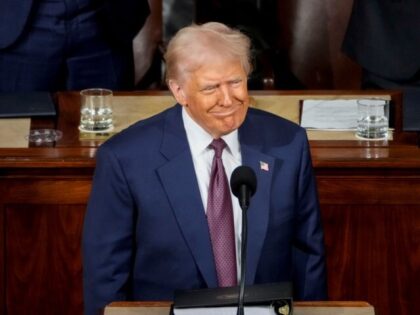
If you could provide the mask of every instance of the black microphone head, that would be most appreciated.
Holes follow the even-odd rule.
[[[247,186],[249,190],[250,196],[253,196],[256,190],[257,185],[257,181],[255,173],[252,168],[251,168],[247,166],[238,166],[233,172],[231,176],[230,184],[232,191],[235,196],[239,198],[240,192],[240,187],[243,185]]]

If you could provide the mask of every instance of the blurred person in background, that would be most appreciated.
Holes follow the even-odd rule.
[[[121,90],[134,88],[133,39],[140,30],[150,12],[147,0],[0,0],[0,92],[76,90],[93,87],[98,87]]]
[[[362,89],[396,89],[415,88],[420,90],[420,0],[354,0],[352,12],[343,44],[343,51],[363,67]]]

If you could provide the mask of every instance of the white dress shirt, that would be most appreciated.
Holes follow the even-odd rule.
[[[182,116],[193,161],[196,176],[204,208],[207,212],[207,203],[211,169],[214,154],[214,150],[209,147],[214,138],[209,134],[198,124],[194,121],[183,106],[182,111]],[[238,131],[236,130],[222,137],[227,146],[223,151],[222,156],[223,163],[229,183],[231,175],[234,169],[242,164],[242,161],[238,136]],[[242,221],[242,212],[237,198],[231,193],[235,235],[235,242],[238,282],[240,278],[240,257]]]

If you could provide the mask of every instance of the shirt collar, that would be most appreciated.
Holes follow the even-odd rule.
[[[184,107],[182,107],[182,113],[183,123],[186,131],[190,149],[194,157],[201,154],[207,150],[209,150],[208,145],[212,142],[213,138],[210,134],[205,131],[199,124],[192,119]],[[238,137],[238,130],[235,130],[230,133],[221,137],[226,143],[228,151],[232,154],[234,158],[240,160],[240,147]]]

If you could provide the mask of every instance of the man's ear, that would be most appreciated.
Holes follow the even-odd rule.
[[[169,80],[168,82],[169,88],[178,103],[184,106],[187,105],[187,102],[185,93],[182,88],[178,83],[177,81],[173,80]]]

